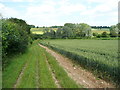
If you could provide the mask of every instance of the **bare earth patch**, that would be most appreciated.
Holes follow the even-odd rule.
[[[112,84],[108,83],[105,81],[100,79],[98,80],[92,73],[87,71],[83,69],[79,66],[75,66],[71,60],[65,57],[60,54],[59,54],[56,52],[40,44],[39,43],[40,46],[46,49],[46,51],[56,58],[56,59],[59,63],[65,70],[71,78],[77,82],[78,84],[82,85],[86,88],[114,88],[114,86]]]

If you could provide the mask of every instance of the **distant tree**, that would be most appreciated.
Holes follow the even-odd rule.
[[[101,38],[101,34],[99,34],[98,33],[97,38]]]
[[[94,31],[93,36],[98,36],[98,33],[95,33]]]
[[[63,27],[63,31],[62,35],[63,33],[63,38],[66,38],[73,37],[73,32],[71,28],[67,26],[65,26]]]
[[[77,36],[83,37],[87,36],[91,36],[91,28],[88,24],[82,23],[78,24],[76,24],[75,32]]]
[[[110,28],[110,36],[113,37],[117,37],[118,36],[118,32],[119,30],[117,25],[112,25]]]
[[[29,25],[30,28],[35,28],[35,25]]]
[[[56,32],[52,29],[51,28],[49,34],[51,38],[55,38],[56,33],[54,33]]]
[[[62,30],[63,32],[62,28],[58,28],[56,32],[56,38],[62,38]]]
[[[76,28],[75,27],[75,24],[71,23],[65,23],[64,26],[66,26],[72,29]]]
[[[39,28],[39,26],[35,27],[38,28]]]
[[[108,36],[107,32],[103,32],[102,35],[102,37],[108,37]]]
[[[117,24],[118,30],[118,35],[120,38],[120,23]]]

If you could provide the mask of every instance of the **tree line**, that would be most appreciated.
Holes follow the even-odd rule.
[[[115,25],[110,26],[112,27],[103,26],[102,28],[104,29],[108,28],[106,29],[109,29],[110,33],[109,33],[105,31],[104,32],[100,34],[96,32],[97,33],[92,33],[91,26],[87,24],[83,23],[76,24],[70,23],[65,23],[64,26],[55,26],[58,27],[56,31],[53,27],[45,27],[43,28],[44,34],[42,35],[35,35],[35,38],[42,38],[40,39],[44,38],[42,39],[47,38],[54,38],[52,39],[57,38],[62,38],[60,39],[69,38],[67,39],[72,38],[70,39],[75,38],[73,39],[78,38],[89,38],[93,37],[98,38],[105,37],[109,38],[110,37],[116,37],[120,36],[120,32],[119,31],[118,26],[120,26],[119,24]],[[100,25],[99,27],[95,27],[97,28],[101,28],[101,27]]]
[[[47,28],[47,27],[43,30],[44,32],[43,37],[46,38],[73,38],[82,37],[80,38],[85,37],[90,37],[91,35],[91,28],[88,24],[82,23],[79,24],[65,23],[63,27],[58,27],[56,31],[55,30],[51,28]]]

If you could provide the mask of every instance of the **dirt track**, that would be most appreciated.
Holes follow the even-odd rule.
[[[39,43],[40,46],[46,49],[46,51],[56,58],[56,59],[59,63],[65,70],[71,78],[77,82],[78,84],[82,85],[86,88],[113,88],[114,86],[112,84],[108,83],[103,80],[100,80],[96,79],[96,77],[91,73],[85,70],[84,70],[79,66],[74,65],[74,63],[72,61],[65,57],[46,47],[40,44]]]

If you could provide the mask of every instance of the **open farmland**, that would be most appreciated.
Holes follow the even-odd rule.
[[[103,78],[110,81],[116,83],[116,85],[119,81],[117,80],[119,76],[118,71],[119,67],[118,66],[118,41],[116,40],[46,40],[41,42],[42,44],[47,46],[72,59],[76,61],[82,66],[94,72],[99,78]]]
[[[109,34],[110,33],[109,29],[96,29],[92,28],[92,33],[96,33],[101,34],[104,32],[107,32]]]
[[[44,33],[44,29],[46,28],[31,28],[31,30],[30,30],[32,34],[43,34]],[[55,31],[58,29],[56,28],[50,28],[53,29]]]
[[[43,28],[31,28],[31,30],[30,30],[32,34],[43,34]]]
[[[31,32],[34,34],[43,34],[44,32],[44,28],[31,28]],[[107,32],[109,34],[110,33],[109,29],[96,29],[92,28],[92,33],[96,33],[100,34],[104,32]],[[57,30],[57,28],[51,28],[56,32]]]

